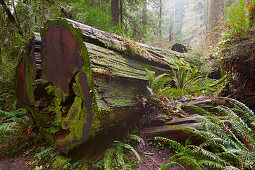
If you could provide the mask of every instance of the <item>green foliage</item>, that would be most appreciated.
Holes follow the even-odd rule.
[[[104,160],[104,169],[108,170],[115,169],[132,169],[132,166],[133,164],[130,159],[125,155],[124,150],[125,148],[128,152],[129,151],[135,155],[139,162],[140,160],[141,162],[141,158],[140,156],[134,148],[131,145],[117,141],[116,140],[113,147],[106,150],[105,153],[103,160]],[[135,140],[140,139],[136,136],[131,137],[136,139]]]
[[[226,116],[223,118],[219,118],[199,107],[195,107],[197,111],[200,111],[207,116],[197,116],[197,119],[202,123],[203,130],[198,130],[194,128],[183,128],[201,138],[202,143],[198,146],[188,144],[184,146],[177,142],[161,137],[157,137],[156,139],[164,143],[169,145],[170,149],[176,150],[177,154],[173,155],[166,164],[162,165],[161,169],[169,167],[175,164],[181,166],[185,164],[195,169],[204,169],[208,168],[219,169],[225,169],[229,167],[233,169],[254,169],[255,167],[254,160],[255,162],[255,141],[254,127],[253,123],[255,119],[254,114],[249,108],[242,103],[234,99],[224,98],[232,104],[232,108],[222,105],[215,107],[219,110],[220,114]]]
[[[218,89],[223,87],[226,83],[226,77],[225,77],[221,80],[217,81],[208,78],[194,66],[192,66],[188,63],[181,60],[177,60],[179,61],[175,61],[169,62],[169,64],[172,69],[169,74],[163,74],[156,77],[155,78],[155,74],[151,71],[147,70],[148,78],[148,86],[147,88],[151,95],[161,95],[174,98],[177,97],[181,97],[183,96],[188,97],[195,96],[203,94],[211,94]]]
[[[178,102],[174,102],[174,100],[179,100],[185,98],[191,99],[198,96],[203,95],[212,95],[213,92],[217,92],[217,90],[222,89],[225,85],[227,81],[227,74],[219,80],[215,80],[207,78],[204,74],[195,67],[193,67],[188,63],[181,60],[173,61],[169,62],[172,69],[169,74],[163,74],[156,77],[154,72],[147,70],[148,85],[147,88],[149,92],[151,98],[154,103],[167,114],[171,116],[174,114],[184,118],[187,114],[182,110],[180,105],[178,105]]]
[[[171,74],[173,77],[174,83],[174,87],[178,89],[182,89],[186,91],[191,94],[196,94],[197,92],[201,92],[206,93],[206,91],[211,92],[216,90],[208,86],[214,81],[214,80],[206,78],[203,74],[197,67],[193,66],[192,66],[188,63],[181,60],[180,60],[176,62],[171,62],[170,65],[173,68]]]
[[[174,149],[174,150],[178,151],[183,149],[183,145],[182,145],[179,143],[170,139],[162,137],[155,137],[154,139],[159,141],[163,142],[163,143],[168,145],[170,149]]]
[[[29,132],[29,128],[31,128],[30,120],[25,109],[21,109],[17,110],[7,111],[0,110],[0,147],[0,155],[5,154],[7,153],[12,154],[16,153],[29,144],[29,139],[31,136],[31,132]]]
[[[158,75],[160,76],[155,77],[155,73],[146,69],[147,70],[148,84],[147,88],[149,91],[151,95],[160,94],[161,90],[165,88],[165,84],[169,82],[170,81],[171,81],[170,75],[166,74]]]
[[[255,11],[254,7],[255,1],[252,2],[247,4],[245,0],[238,0],[238,2],[234,2],[231,6],[228,7],[226,15],[227,15],[227,21],[225,26],[228,28],[229,28],[227,33],[223,34],[223,38],[226,39],[228,39],[234,36],[239,37],[240,37],[244,36],[248,29],[252,27],[253,27],[254,19],[254,11]]]
[[[128,138],[131,140],[136,140],[134,141],[141,142],[143,140],[140,136],[132,134],[130,134]]]
[[[182,103],[173,100],[191,99],[198,96],[203,95],[212,95],[215,91],[215,96],[221,90],[223,89],[227,82],[227,75],[225,75],[219,80],[210,79],[198,69],[190,64],[182,60],[178,60],[176,61],[169,61],[169,64],[172,69],[169,72],[169,74],[163,74],[156,77],[154,72],[147,70],[148,85],[147,88],[149,93],[152,100],[152,104],[155,105],[168,115],[171,116],[176,115],[180,117],[185,117],[189,115],[184,112],[181,108]]]
[[[81,161],[78,161],[73,163],[71,159],[67,157],[63,156],[54,148],[50,146],[45,148],[44,146],[40,147],[40,151],[34,155],[35,161],[29,164],[31,164],[39,168],[39,167],[49,169],[47,168],[54,169],[80,169],[81,167]]]

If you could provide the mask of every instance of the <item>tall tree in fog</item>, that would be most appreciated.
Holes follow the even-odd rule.
[[[194,47],[198,47],[200,46],[205,42],[203,42],[205,37],[206,27],[206,10],[207,12],[206,0],[192,0],[188,6],[185,12],[185,16],[183,21],[184,23],[182,30],[183,39],[184,39],[186,43],[188,43]]]
[[[119,23],[119,13],[120,15],[119,6],[119,0],[111,0],[111,11],[113,22],[114,25],[118,25]]]
[[[144,2],[142,6],[142,24],[143,26],[147,25],[148,16],[147,1],[148,0],[144,0]]]
[[[159,35],[161,39],[162,37],[162,9],[163,5],[162,0],[160,0],[159,9]]]
[[[208,5],[208,12],[207,29],[207,40],[209,44],[209,45],[214,46],[218,41],[221,34],[221,30],[216,28],[214,28],[220,25],[220,21],[224,19],[225,15],[225,11],[226,7],[225,8],[226,2],[226,0],[209,0]]]

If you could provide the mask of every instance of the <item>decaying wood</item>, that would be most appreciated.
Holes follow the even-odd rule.
[[[182,128],[189,127],[193,127],[199,129],[201,129],[201,124],[199,123],[186,123],[188,124],[172,125],[168,125],[157,127],[153,127],[145,128],[144,131],[145,136],[150,137],[161,136],[177,141],[181,142],[185,142],[191,135],[191,134],[183,130]]]
[[[88,142],[99,134],[107,134],[110,130],[113,134],[115,129],[122,130],[133,125],[143,110],[137,106],[137,98],[147,94],[147,73],[145,68],[152,70],[159,74],[163,73],[169,69],[167,62],[184,56],[181,54],[170,51],[163,50],[132,41],[126,39],[117,35],[105,32],[77,22],[67,19],[58,19],[47,23],[41,33],[41,40],[37,35],[31,42],[31,47],[28,54],[23,56],[17,68],[16,88],[19,101],[23,104],[28,107],[37,123],[42,128],[45,135],[61,152],[66,153],[75,150]]]

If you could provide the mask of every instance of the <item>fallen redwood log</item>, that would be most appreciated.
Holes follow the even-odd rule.
[[[163,50],[128,40],[117,35],[105,32],[77,22],[67,19],[56,19],[47,23],[41,32],[41,38],[37,35],[32,39],[28,53],[22,56],[17,68],[16,85],[17,96],[20,103],[28,107],[34,119],[41,128],[45,135],[61,152],[66,153],[78,147],[94,137],[98,134],[106,133],[110,129],[124,130],[136,120],[142,111],[138,106],[137,100],[138,96],[146,95],[147,75],[146,68],[154,71],[158,74],[163,73],[169,69],[167,62],[184,56],[175,52]],[[108,136],[114,138],[114,133]]]
[[[191,127],[195,128],[199,130],[202,130],[202,126],[199,122],[196,117],[188,117],[184,118],[179,118],[169,121],[166,122],[161,125],[155,126],[144,127],[142,130],[145,136],[150,138],[160,136],[168,138],[179,142],[184,144],[186,140],[192,136],[192,134],[184,130],[184,128],[188,127],[190,128]],[[197,143],[199,143],[194,135],[193,134],[192,142]]]

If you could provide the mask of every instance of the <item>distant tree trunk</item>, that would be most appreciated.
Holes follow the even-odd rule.
[[[23,34],[19,24],[15,17],[11,12],[11,11],[7,5],[4,0],[0,0],[0,2],[4,9],[7,15],[10,22],[15,25],[18,29],[18,33],[22,35]]]
[[[160,7],[159,20],[159,31],[160,39],[162,37],[162,33],[161,29],[162,25],[162,0],[160,0]]]
[[[0,56],[0,65],[2,65],[2,55],[1,55]],[[0,46],[0,54],[1,54],[1,48]],[[1,72],[1,68],[0,70]]]
[[[119,12],[120,14],[119,5],[119,0],[111,0],[111,10],[113,22],[113,23],[116,27],[119,23]]]
[[[214,46],[218,41],[221,34],[221,30],[220,29],[216,29],[214,28],[220,25],[219,21],[225,17],[225,0],[209,0],[208,7],[208,12],[207,29],[207,40],[209,44],[209,45]]]
[[[143,26],[147,25],[147,17],[148,19],[147,11],[148,13],[147,4],[147,0],[145,0],[142,7],[142,24]]]
[[[123,25],[123,2],[124,1],[120,0],[120,21],[122,27]]]
[[[65,17],[71,19],[72,19],[72,13],[71,12],[66,10],[63,6],[59,5],[59,7],[62,14],[63,12],[64,16]]]

